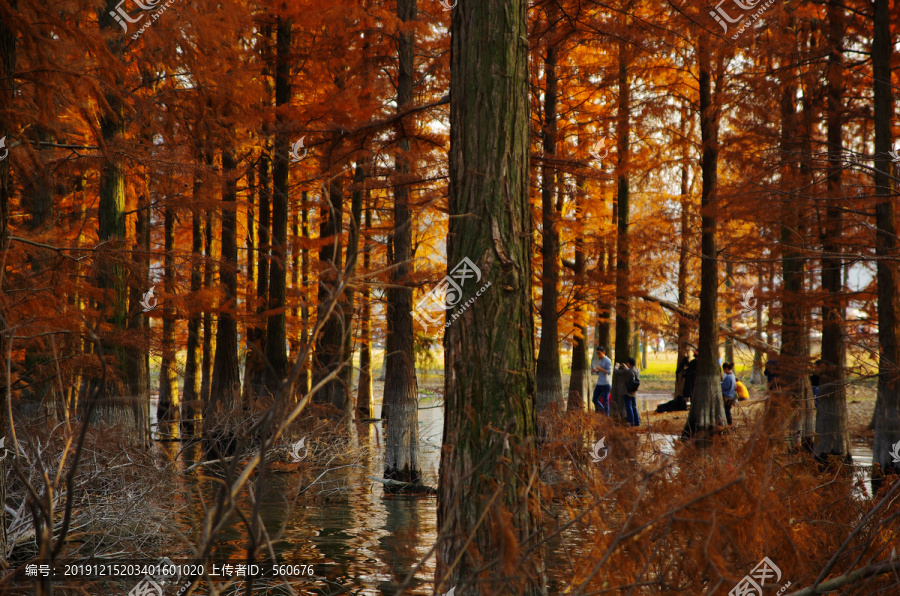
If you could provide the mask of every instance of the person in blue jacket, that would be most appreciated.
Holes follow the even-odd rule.
[[[724,376],[721,382],[721,388],[725,406],[726,419],[728,424],[732,426],[732,420],[731,409],[736,400],[735,396],[736,390],[736,380],[733,372],[734,364],[726,361],[723,365]]]

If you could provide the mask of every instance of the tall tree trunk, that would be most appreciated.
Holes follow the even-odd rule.
[[[278,17],[276,32],[276,61],[275,94],[277,132],[275,136],[273,166],[272,233],[272,258],[269,284],[268,305],[270,312],[267,323],[265,356],[266,360],[265,388],[272,395],[287,373],[286,330],[286,272],[287,250],[287,224],[289,217],[289,200],[288,193],[289,173],[288,164],[289,140],[284,130],[284,114],[280,107],[289,104],[292,94],[290,57],[292,21]]]
[[[328,184],[328,200],[321,210],[320,236],[321,246],[319,253],[320,264],[317,321],[324,321],[319,334],[315,341],[312,382],[313,387],[335,370],[340,376],[340,369],[347,365],[344,355],[343,327],[344,321],[341,315],[341,304],[335,305],[330,315],[326,314],[334,301],[340,302],[342,298],[341,285],[342,281],[342,227],[344,203],[343,178],[335,175]],[[344,387],[339,376],[325,384],[313,397],[315,403],[332,404],[343,412],[348,389]]]
[[[610,276],[615,269],[616,253],[616,238],[610,238],[610,234],[604,234],[601,241],[601,253],[598,265],[598,270],[601,274],[602,283],[600,289],[600,298],[598,302],[596,334],[594,343],[596,347],[604,347],[608,354],[612,354],[611,347],[611,334],[612,312],[615,299],[614,291],[617,286],[617,281],[612,282],[613,290],[611,294],[605,286],[609,285]],[[610,201],[611,205],[610,216],[612,226],[618,229],[618,201],[614,192]]]
[[[888,0],[874,0],[874,37],[872,46],[875,131],[875,149],[876,239],[878,299],[878,321],[880,354],[873,451],[873,489],[877,489],[881,479],[878,473],[900,472],[900,467],[890,453],[894,444],[900,441],[900,375],[898,371],[898,349],[900,301],[898,286],[897,255],[896,219],[895,185],[890,179],[893,164],[888,153],[892,149],[891,126],[893,107],[890,84],[892,49]]]
[[[576,233],[574,257],[574,270],[575,332],[573,340],[571,372],[568,393],[567,410],[576,410],[583,411],[591,393],[591,377],[589,365],[587,298],[585,288],[585,268],[584,183],[583,178],[576,178],[575,198],[576,216]]]
[[[450,100],[449,227],[447,242],[448,263],[457,263],[468,257],[483,273],[481,282],[462,286],[462,300],[455,310],[459,318],[445,330],[445,417],[438,497],[438,539],[435,583],[438,594],[455,587],[461,595],[477,593],[484,580],[500,592],[527,595],[543,594],[546,587],[540,550],[531,551],[519,562],[517,554],[539,536],[533,514],[540,511],[540,498],[533,481],[538,472],[534,455],[535,426],[534,337],[531,309],[531,223],[528,193],[529,161],[529,123],[526,24],[527,1],[521,0],[484,0],[458,4],[451,22],[451,78],[460,89],[479,89],[477,94],[453,93]],[[484,568],[485,563],[497,559],[517,562]]]
[[[269,276],[271,259],[271,243],[270,238],[272,195],[270,169],[269,149],[265,147],[261,154],[258,166],[260,187],[258,195],[257,216],[258,222],[257,229],[258,239],[257,243],[256,310],[257,323],[247,328],[247,353],[245,363],[244,395],[247,400],[265,391],[264,382],[265,373],[264,350],[266,331],[261,325],[263,315],[268,309]]]
[[[807,372],[809,368],[809,337],[807,321],[809,315],[804,285],[805,269],[804,244],[806,240],[805,203],[803,192],[795,193],[799,180],[796,174],[798,149],[796,140],[798,136],[795,98],[797,94],[796,78],[790,66],[783,65],[781,108],[781,187],[790,193],[782,205],[780,240],[783,285],[782,290],[782,343],[779,358],[779,387],[790,401],[795,414],[792,418],[792,425],[798,441],[798,446],[811,450],[814,418],[812,389]],[[789,61],[796,59],[792,53],[784,60]]]
[[[113,329],[120,330],[127,328],[127,315],[128,289],[126,268],[121,260],[126,236],[125,221],[126,190],[125,185],[124,164],[117,147],[122,142],[125,132],[124,109],[116,88],[105,91],[106,107],[100,117],[101,146],[106,155],[101,162],[98,217],[98,238],[102,246],[102,252],[98,253],[98,286],[106,291],[104,301],[111,299],[112,307],[107,322]],[[103,339],[103,355],[111,366],[98,394],[91,418],[111,424],[122,423],[130,429],[134,440],[140,442],[145,435],[146,417],[144,413],[147,405],[138,403],[135,398],[125,399],[116,380],[127,368],[126,351],[111,338]],[[100,31],[119,29],[110,13],[116,8],[116,0],[107,0],[106,10],[99,14]],[[121,55],[124,51],[124,41],[120,35],[109,37],[108,48],[112,55]]]
[[[542,272],[541,279],[542,293],[540,313],[541,321],[541,334],[536,369],[536,400],[538,411],[564,411],[566,403],[563,399],[559,345],[558,317],[559,235],[556,211],[553,200],[556,189],[556,169],[551,163],[557,153],[557,47],[551,42],[546,51],[544,70],[546,81],[544,92],[544,118],[542,135],[543,157],[541,173],[542,227]],[[548,9],[548,20],[553,21],[555,17],[552,3]],[[553,36],[556,28],[551,26],[546,35]]]
[[[204,412],[210,401],[210,392],[213,363],[212,338],[214,333],[212,311],[208,309],[203,313],[203,330],[200,398],[203,404]],[[212,213],[209,209],[205,214],[204,231],[204,264],[203,287],[208,289],[212,287],[212,282],[214,275],[213,248],[213,222]]]
[[[356,421],[355,403],[349,394],[353,379],[353,322],[355,295],[355,281],[359,250],[360,231],[362,218],[362,209],[367,165],[357,161],[354,177],[354,188],[351,194],[350,228],[348,236],[344,277],[348,282],[345,286],[341,305],[343,341],[343,355],[345,363],[340,372],[339,378],[343,386],[347,388],[347,397],[343,405],[344,421],[350,431],[351,422]],[[356,437],[355,433],[350,437]]]
[[[698,42],[699,78],[699,95],[702,149],[701,163],[702,181],[701,204],[701,283],[698,328],[698,357],[696,374],[688,418],[682,436],[686,438],[704,438],[716,428],[725,422],[725,415],[718,364],[718,337],[717,314],[718,288],[718,258],[716,237],[717,215],[717,161],[718,155],[717,132],[717,106],[713,104],[709,32],[702,32]]]
[[[629,163],[630,157],[630,84],[628,77],[628,69],[630,61],[628,43],[624,39],[619,41],[618,54],[618,94],[617,119],[617,198],[616,203],[617,219],[616,278],[616,307],[615,346],[614,359],[615,363],[624,363],[630,355],[631,341],[630,296],[630,247],[628,226],[630,217]],[[621,391],[620,372],[617,367],[613,369],[612,389],[609,401],[610,415],[622,420],[627,419],[624,401]]]
[[[677,277],[678,305],[683,311],[687,309],[688,295],[688,276],[690,253],[690,245],[692,236],[690,224],[692,208],[689,191],[689,149],[686,142],[683,149],[680,182],[680,234],[679,261]],[[686,317],[678,315],[677,342],[677,355],[676,359],[678,371],[683,358],[690,356],[691,323]],[[692,138],[695,126],[689,124],[687,109],[682,111],[682,131],[686,138]]]
[[[192,307],[189,312],[182,401],[182,435],[192,439],[196,431],[195,424],[196,414],[203,410],[200,400],[200,378],[198,374],[200,366],[199,359],[201,312]],[[196,296],[202,288],[202,276],[200,266],[202,255],[202,217],[200,208],[193,208],[192,213],[192,236],[190,285],[191,297]],[[193,195],[196,203],[203,194],[204,178],[198,173],[194,181]]]
[[[309,268],[310,264],[308,243],[304,242],[301,252],[301,338],[300,345],[301,357],[310,341],[309,332],[309,305],[310,301],[309,282]],[[307,191],[303,190],[301,196],[301,234],[304,241],[309,240],[308,199]],[[308,356],[303,362],[297,385],[299,395],[306,395],[309,391],[309,377]]]
[[[383,397],[383,417],[387,418],[385,433],[385,478],[417,483],[420,473],[418,459],[418,419],[417,380],[415,366],[412,298],[413,292],[409,278],[413,270],[412,229],[413,223],[409,206],[410,192],[408,177],[410,169],[408,153],[411,145],[405,137],[404,124],[402,119],[395,128],[401,145],[395,163],[397,182],[394,188],[394,225],[392,233],[392,259],[391,285],[387,290],[387,316],[389,320],[386,347],[386,373]],[[403,29],[398,38],[398,80],[397,111],[402,112],[413,99],[415,39],[411,29]],[[417,0],[398,0],[398,16],[405,24],[417,19]],[[415,127],[409,117],[405,117],[409,129]]]
[[[361,296],[360,335],[360,368],[358,380],[357,407],[363,418],[370,419],[375,416],[373,379],[372,375],[371,344],[372,340],[371,325],[372,312],[371,303],[371,287],[367,279],[362,285]],[[371,251],[372,245],[366,234],[372,230],[372,214],[371,195],[370,191],[366,189],[365,202],[365,219],[363,239],[364,244],[363,253],[363,273],[368,276],[371,271]]]
[[[162,355],[159,376],[159,399],[157,409],[157,421],[162,422],[178,419],[178,388],[175,357],[176,350],[175,341],[175,324],[176,310],[171,304],[171,300],[166,300],[163,311]],[[164,286],[166,298],[174,296],[175,291],[174,268],[174,237],[175,215],[173,207],[167,204],[164,209],[164,243],[165,247],[164,264]]]
[[[828,9],[829,24],[828,37],[830,47],[827,74],[826,130],[828,149],[827,198],[823,235],[822,287],[826,294],[823,300],[822,313],[823,328],[822,347],[823,370],[820,376],[820,392],[816,422],[817,443],[814,451],[817,459],[833,455],[847,462],[851,461],[846,395],[846,332],[841,314],[843,301],[841,276],[843,264],[841,238],[843,232],[842,209],[843,196],[842,181],[843,158],[842,121],[843,59],[841,47],[843,40],[843,7],[837,0],[829,0]]]
[[[0,80],[6,81],[0,90],[0,99],[10,112],[14,101],[13,90],[16,86],[14,78],[17,66],[17,32],[13,27],[12,23],[0,18]],[[9,422],[7,418],[9,395],[7,389],[11,371],[7,329],[1,329],[0,334],[0,358],[3,362],[0,374],[0,431],[5,435]],[[0,251],[8,250],[9,234],[10,162],[5,158],[0,164]],[[5,510],[0,516],[0,563],[5,569],[7,558],[7,531],[6,514]],[[7,489],[7,465],[5,457],[0,463],[0,503],[6,503]],[[5,138],[14,131],[12,122],[4,115],[0,113],[0,135]],[[18,8],[18,0],[10,0],[9,7],[14,13]],[[4,259],[0,274],[6,280],[6,259]]]
[[[230,444],[235,432],[236,421],[225,415],[234,415],[234,411],[240,402],[240,383],[237,338],[237,323],[235,317],[237,298],[237,249],[236,234],[237,166],[234,149],[228,148],[222,151],[222,168],[223,178],[220,283],[223,292],[219,313],[216,337],[215,354],[209,401],[205,406],[203,418],[204,438],[208,452],[213,448],[221,454],[228,454],[232,448]]]
[[[138,278],[129,291],[130,310],[127,324],[129,331],[140,337],[147,337],[149,330],[149,318],[138,305],[143,295],[151,287],[149,278],[150,260],[150,232],[151,206],[146,194],[138,196],[135,220],[135,233],[133,261],[134,270]],[[146,343],[134,343],[125,347],[126,356],[125,379],[129,394],[141,407],[141,415],[146,418],[149,414],[149,404],[151,387],[149,368],[149,349]],[[145,424],[139,442],[148,448],[150,444],[149,426]]]

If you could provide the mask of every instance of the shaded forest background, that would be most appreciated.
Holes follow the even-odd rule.
[[[0,7],[0,133],[7,151],[0,163],[0,244],[2,251],[3,437],[17,442],[13,421],[65,426],[80,447],[90,427],[116,426],[123,447],[149,447],[151,396],[157,399],[156,419],[201,440],[210,460],[274,446],[302,416],[328,418],[352,445],[356,424],[386,418],[384,480],[419,485],[416,363],[443,344],[446,371],[470,372],[488,361],[465,351],[474,320],[510,329],[509,370],[523,370],[522,385],[509,386],[510,418],[490,420],[497,437],[467,422],[465,388],[447,381],[445,443],[485,440],[468,465],[514,436],[511,470],[536,466],[533,438],[586,440],[569,414],[590,410],[592,348],[605,344],[619,363],[660,335],[683,356],[699,349],[698,378],[684,437],[710,439],[725,422],[717,359],[747,358],[759,383],[764,362],[777,360],[779,381],[760,425],[824,469],[851,460],[846,387],[850,378],[872,378],[877,385],[872,488],[892,493],[900,428],[897,206],[897,2],[755,2],[759,20],[735,0],[710,6],[668,2],[460,1],[449,11],[438,1],[149,2],[12,0]],[[506,539],[528,544],[534,504],[518,490],[531,481],[514,472],[500,501],[509,507],[485,529],[461,520],[457,538],[438,549],[438,570],[458,579],[477,575],[479,557],[497,547],[504,576],[540,577],[540,559],[502,547]],[[444,309],[421,302],[465,257],[485,273],[456,298],[469,298],[490,279],[486,303],[444,328]],[[498,146],[519,166],[498,177],[489,157]],[[384,350],[384,396],[374,394],[373,352]],[[35,506],[35,527],[54,528],[54,506]],[[896,570],[896,560],[872,555],[869,576]],[[0,462],[0,499],[5,499],[11,460],[23,465],[15,448],[10,461]],[[816,359],[824,361],[817,406],[809,380]],[[508,201],[491,200],[494,179],[509,182]],[[40,554],[57,557],[64,541],[47,537]],[[491,119],[478,110],[497,97],[508,99]],[[464,475],[455,454],[442,463],[442,473]],[[450,492],[439,493],[439,519],[447,520]],[[497,80],[522,70],[505,91]],[[484,33],[510,24],[515,35]],[[624,418],[615,390],[613,419]],[[472,386],[498,387],[498,375]],[[500,282],[513,269],[518,282]],[[445,317],[462,312],[454,301]]]

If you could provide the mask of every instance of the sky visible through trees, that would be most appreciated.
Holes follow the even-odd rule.
[[[900,3],[893,0],[663,2],[550,0],[221,0],[7,0],[0,5],[0,451],[0,592],[30,594],[718,594],[898,594],[900,431],[900,245],[896,236],[900,173]],[[608,415],[596,405],[598,346],[610,357]],[[732,363],[751,398],[732,403],[722,363]],[[212,574],[214,565],[260,565],[258,572]],[[629,357],[642,378],[635,395]],[[90,565],[132,564],[123,571]],[[674,397],[675,412],[656,411]]]

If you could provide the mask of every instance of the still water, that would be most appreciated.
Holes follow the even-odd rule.
[[[284,526],[283,534],[272,539],[278,561],[296,565],[312,565],[314,572],[308,579],[291,578],[291,586],[297,594],[324,596],[341,594],[390,596],[398,593],[398,586],[406,584],[404,594],[431,595],[434,575],[434,554],[416,570],[420,561],[432,548],[437,534],[436,497],[400,497],[385,495],[382,484],[367,477],[383,475],[382,428],[380,422],[368,424],[368,436],[360,437],[360,443],[368,445],[358,466],[334,471],[322,478],[312,492],[331,486],[341,486],[327,497],[292,499],[298,488],[297,474],[277,474],[268,477],[264,493],[260,494],[262,517],[272,537]],[[419,424],[420,462],[425,484],[436,487],[443,419],[442,399],[427,391],[420,395]],[[678,435],[650,433],[643,451],[654,458],[665,458],[673,454]],[[239,555],[246,543],[241,527],[236,524],[221,535],[219,556]],[[853,455],[857,473],[864,477],[871,465],[871,444],[853,443]],[[290,593],[284,585],[254,582],[253,596]],[[646,421],[646,412],[667,396],[647,395],[640,402],[642,419]],[[181,455],[185,465],[193,461],[197,451],[187,450]],[[180,443],[162,443],[174,456],[180,448]],[[222,593],[229,595],[236,592],[231,586]],[[551,572],[551,594],[556,584]],[[197,520],[184,520],[195,528]]]

